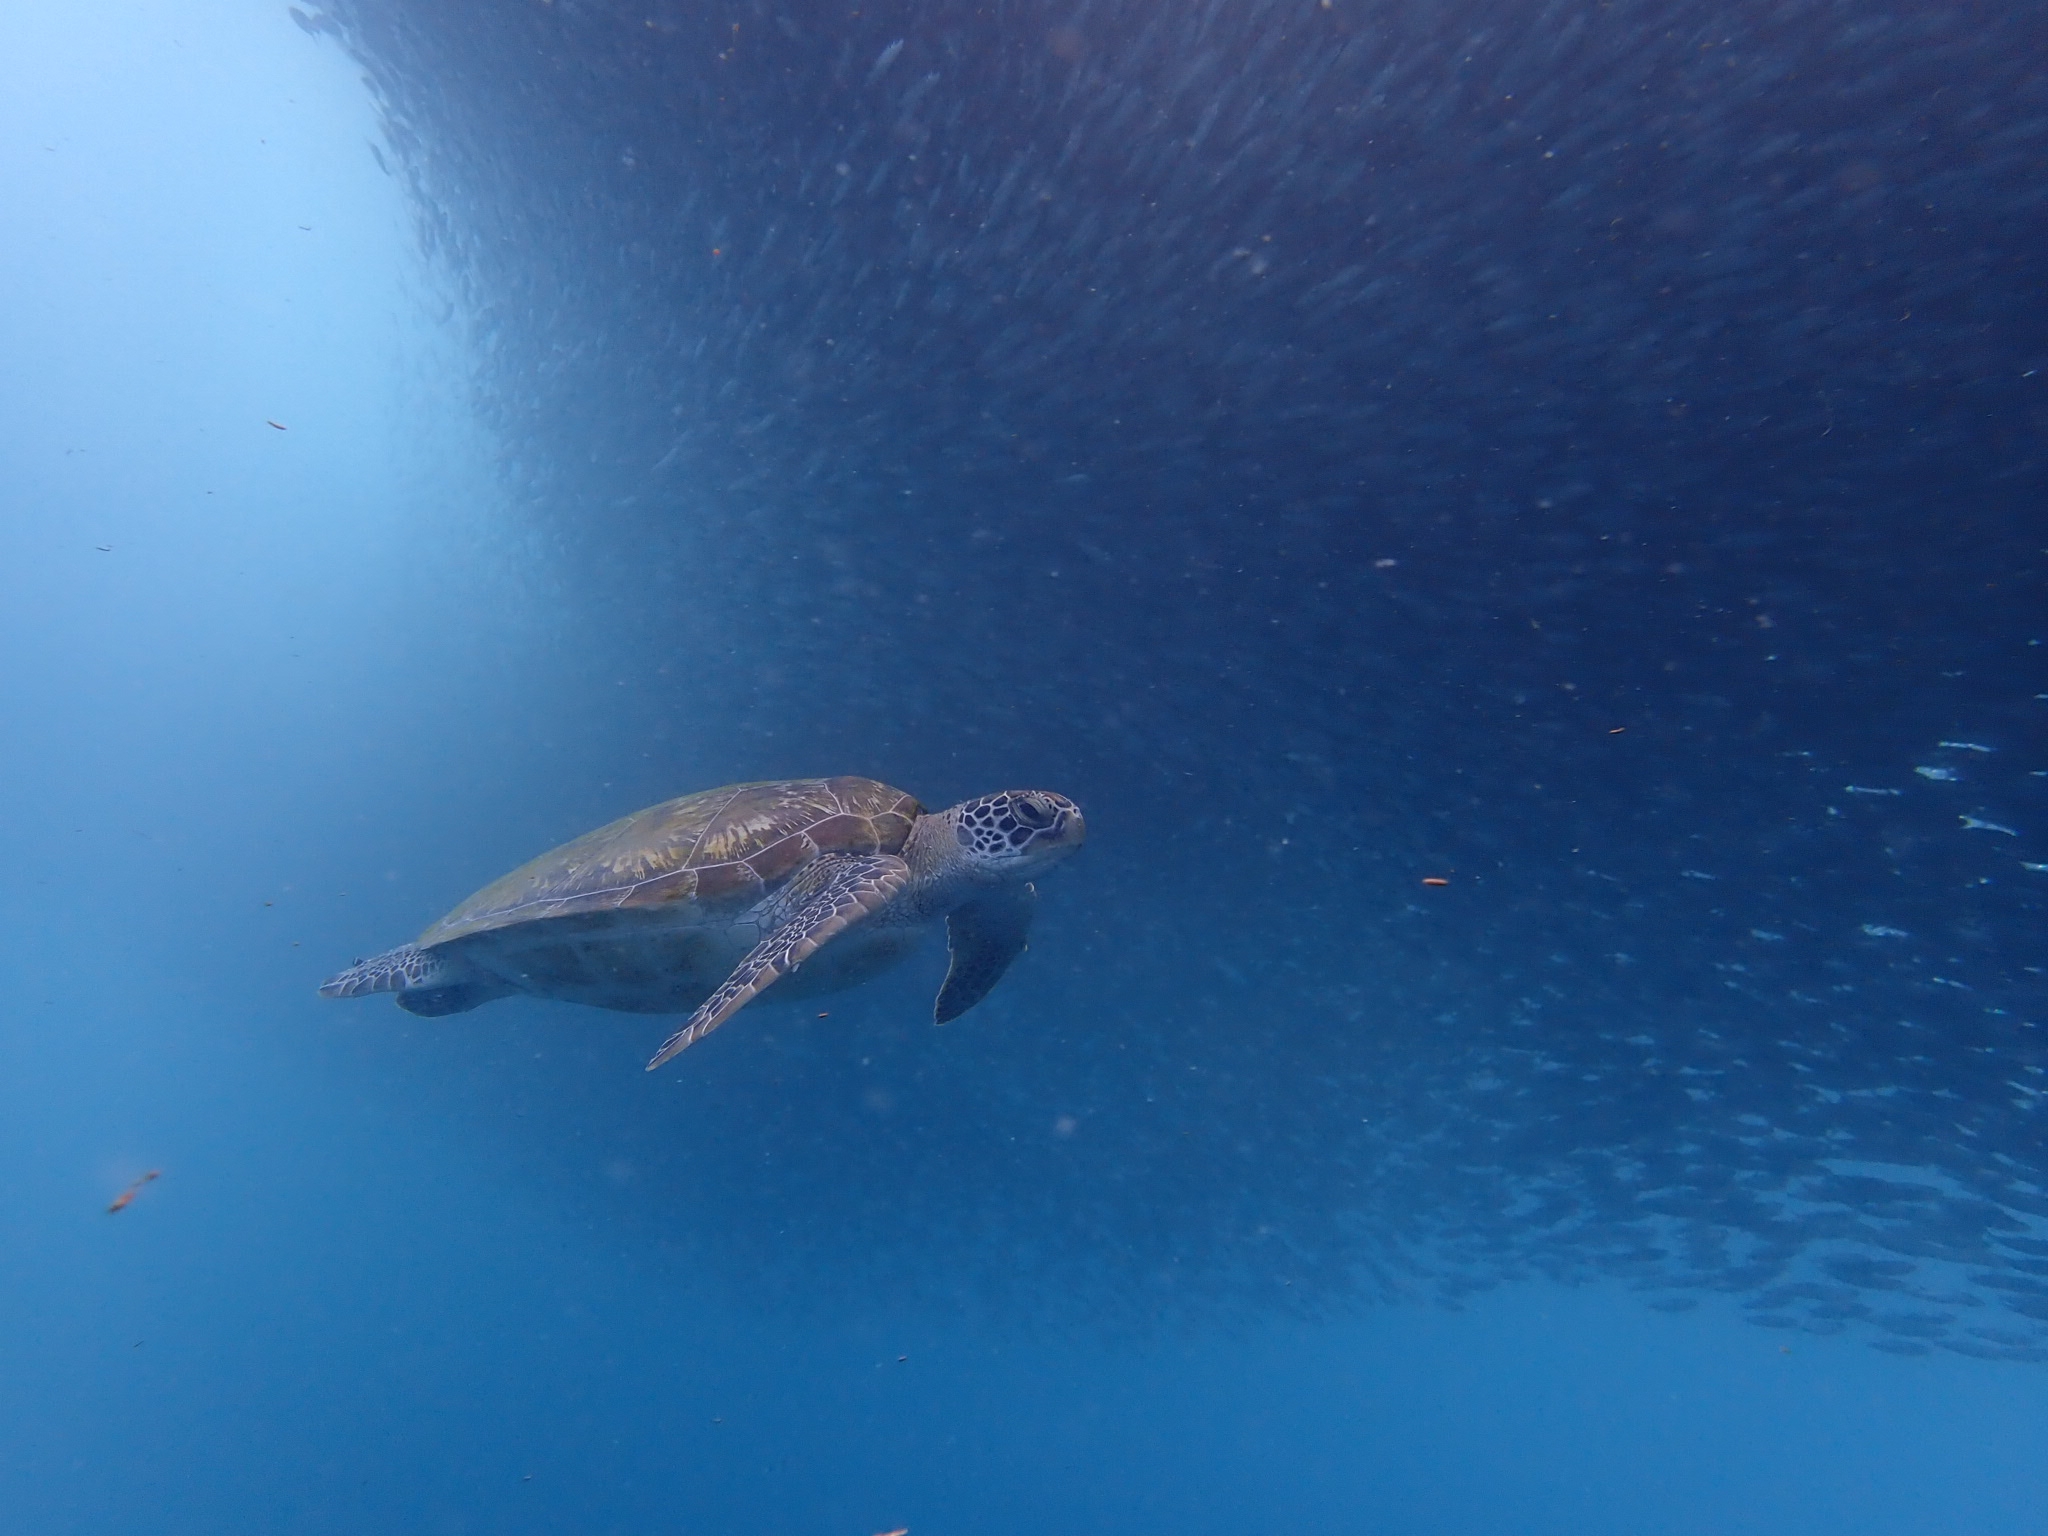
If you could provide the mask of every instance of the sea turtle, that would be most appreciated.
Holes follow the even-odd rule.
[[[1086,836],[1080,808],[1060,794],[1031,790],[1004,791],[928,813],[909,794],[870,779],[849,776],[742,784],[692,794],[644,809],[556,848],[480,890],[409,943],[348,967],[318,989],[327,998],[391,992],[401,1008],[428,1017],[461,1012],[508,995],[523,994],[639,1013],[690,1013],[647,1065],[651,1071],[714,1029],[778,978],[795,994],[826,992],[866,980],[906,955],[930,925],[945,917],[952,963],[934,1006],[937,1024],[956,1018],[984,997],[1024,947],[1036,894],[1028,878],[1070,854]]]

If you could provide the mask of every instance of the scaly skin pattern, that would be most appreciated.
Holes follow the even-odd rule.
[[[1028,876],[1071,854],[1085,836],[1085,823],[1073,802],[1044,791],[1013,791],[977,799],[919,819],[900,859],[886,854],[835,856],[821,859],[791,884],[792,909],[735,968],[726,980],[659,1049],[646,1068],[651,1072],[712,1031],[777,979],[793,971],[825,943],[857,924],[897,926],[952,914],[954,963],[935,1013],[941,1023],[956,1016],[981,998],[1022,948],[1031,910]],[[1011,901],[995,900],[999,894],[1015,893]]]
[[[320,996],[346,998],[378,993],[403,991],[437,984],[441,977],[442,965],[438,958],[422,950],[415,944],[407,944],[366,959],[359,959],[319,988]]]

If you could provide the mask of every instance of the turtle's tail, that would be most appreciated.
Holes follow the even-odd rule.
[[[385,992],[403,992],[417,988],[431,987],[443,980],[446,967],[439,957],[408,943],[367,959],[360,959],[322,984],[319,989],[320,996],[332,998],[351,998]]]

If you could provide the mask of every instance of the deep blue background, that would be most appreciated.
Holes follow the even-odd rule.
[[[2024,8],[1392,6],[680,8],[351,2],[328,16],[231,5],[38,11],[5,68],[5,397],[0,399],[0,778],[8,792],[0,1139],[0,1506],[22,1530],[1023,1530],[2040,1531],[2048,1269],[2042,957],[2043,158],[2048,98]],[[924,1023],[939,957],[816,1011],[764,1002],[662,1075],[638,1073],[659,1026],[521,1001],[444,1022],[314,999],[313,984],[541,848],[658,797],[747,776],[871,772],[934,802],[1039,782],[1083,801],[1092,846],[1048,883],[1033,951],[982,1009],[940,1034]],[[148,1167],[165,1173],[116,1217],[104,1205]]]

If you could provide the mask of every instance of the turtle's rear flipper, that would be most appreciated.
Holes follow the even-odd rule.
[[[969,1010],[991,990],[1013,961],[1024,950],[1036,899],[1033,885],[1027,883],[996,888],[975,901],[955,909],[948,917],[948,944],[951,960],[948,974],[936,1000],[934,1022],[943,1025]]]
[[[466,1011],[511,993],[512,989],[496,981],[479,977],[474,969],[458,960],[452,963],[438,951],[423,951],[415,944],[406,944],[365,960],[359,960],[318,988],[322,997],[349,998],[387,992],[397,993],[395,1000],[400,1007],[419,1016],[436,1017]]]
[[[431,986],[443,979],[445,967],[440,958],[408,943],[367,959],[360,959],[322,984],[318,991],[322,997],[345,998]]]
[[[887,903],[909,880],[909,866],[901,859],[887,854],[822,854],[792,880],[785,893],[787,916],[742,959],[725,981],[660,1048],[645,1069],[654,1070],[724,1022],[760,992],[797,967],[827,941]]]

